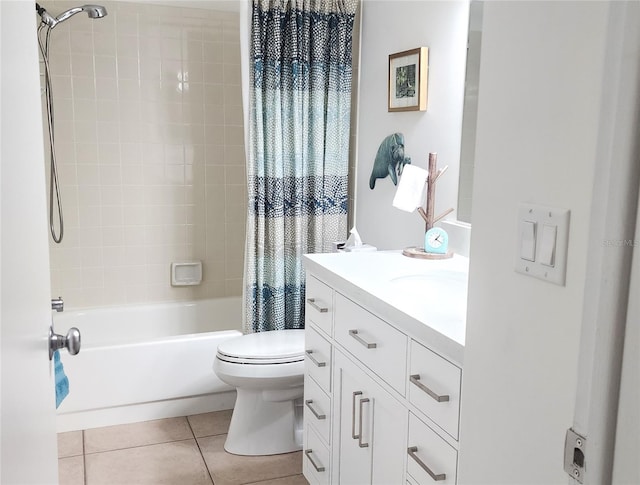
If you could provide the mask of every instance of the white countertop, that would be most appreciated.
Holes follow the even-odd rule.
[[[456,255],[451,259],[437,260],[418,259],[403,256],[401,251],[376,251],[370,252],[330,253],[305,255],[303,259],[306,269],[338,291],[410,336],[421,341],[430,348],[457,364],[462,366],[465,340],[468,264],[468,258]]]

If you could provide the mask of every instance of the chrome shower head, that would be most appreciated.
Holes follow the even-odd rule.
[[[100,5],[87,4],[79,7],[75,7],[63,12],[54,18],[43,8],[36,4],[36,9],[38,13],[42,18],[42,22],[52,28],[68,19],[74,15],[83,11],[87,13],[88,17],[93,19],[105,17],[107,15],[107,11],[105,7]]]
[[[93,5],[89,4],[79,7],[75,7],[64,12],[60,14],[56,17],[56,24],[64,21],[76,14],[82,12],[87,12],[88,18],[101,18],[107,15],[107,12],[105,7],[98,5]]]
[[[105,6],[88,4],[81,7],[83,11],[87,12],[88,17],[93,19],[105,17],[107,15],[107,11]]]

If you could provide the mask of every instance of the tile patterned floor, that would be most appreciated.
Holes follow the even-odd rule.
[[[222,411],[204,414],[64,433],[58,434],[59,470],[59,485],[245,485],[309,485],[301,473],[302,465],[302,456],[300,452],[269,456],[247,457],[228,454],[223,448],[232,411]]]

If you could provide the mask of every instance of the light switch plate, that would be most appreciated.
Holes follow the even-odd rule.
[[[518,210],[518,218],[517,225],[518,235],[515,253],[515,270],[520,273],[559,285],[565,286],[570,213],[568,209],[555,208],[526,203],[520,203]],[[543,250],[542,238],[545,231],[541,230],[535,231],[535,248],[536,253],[534,262],[521,258],[523,244],[521,228],[524,222],[534,222],[537,228],[545,226],[556,226],[556,242],[553,259],[553,267],[542,264],[540,251]]]

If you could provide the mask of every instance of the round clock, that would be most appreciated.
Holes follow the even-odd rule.
[[[448,236],[447,232],[443,229],[439,227],[434,227],[426,232],[425,237],[425,243],[424,248],[427,253],[443,254],[447,254],[448,250]]]

